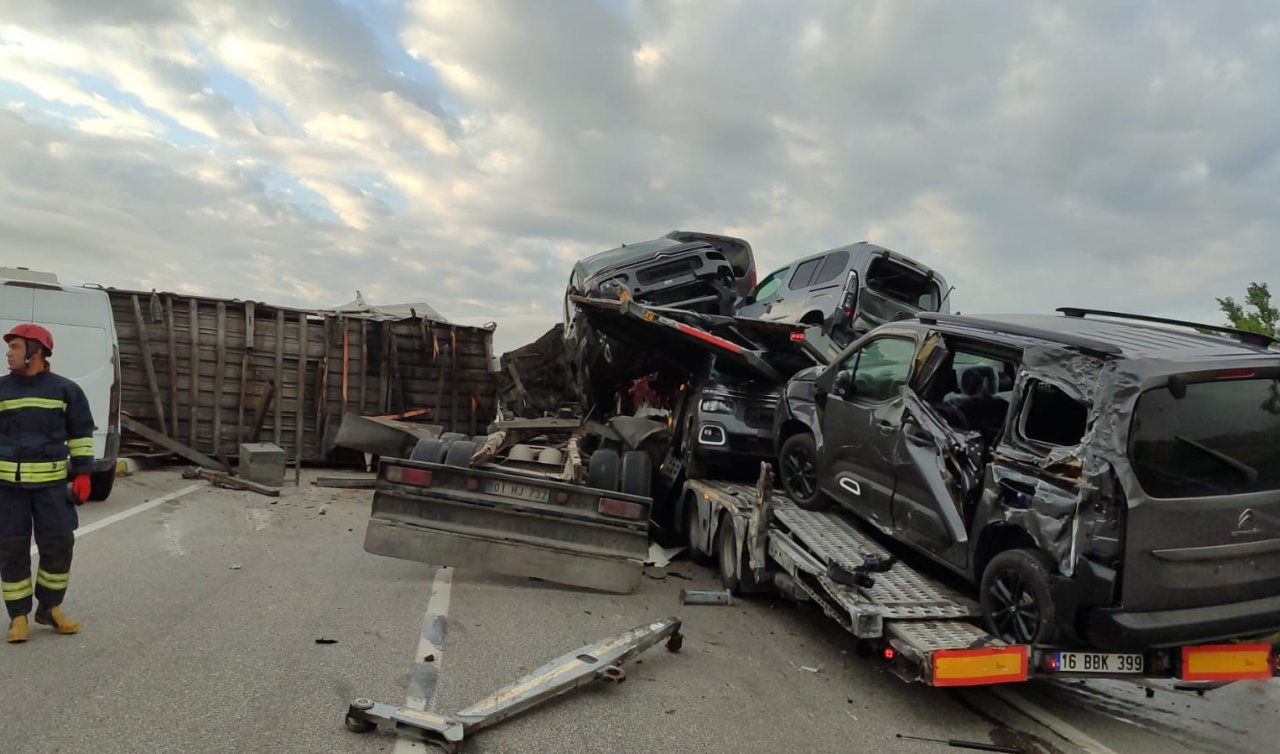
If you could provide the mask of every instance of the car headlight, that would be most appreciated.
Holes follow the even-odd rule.
[[[725,399],[712,398],[710,399],[703,399],[700,404],[700,411],[707,413],[733,413],[734,409],[733,405]]]

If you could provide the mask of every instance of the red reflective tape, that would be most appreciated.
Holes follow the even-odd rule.
[[[933,665],[932,686],[966,686],[1027,681],[1028,675],[1028,648],[1024,645],[958,650],[938,650],[932,653]]]
[[[733,353],[739,353],[743,351],[742,347],[729,341],[696,328],[686,325],[677,323],[677,329],[683,333],[728,350]]]
[[[1272,674],[1271,663],[1271,645],[1259,643],[1255,644],[1231,644],[1182,647],[1182,671],[1180,679],[1190,681],[1228,681],[1271,678]]]

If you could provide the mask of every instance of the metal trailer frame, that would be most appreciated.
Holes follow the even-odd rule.
[[[1168,662],[1156,662],[1162,652],[1145,652],[1143,674],[1087,672],[1058,673],[1058,659],[1071,648],[1009,645],[978,625],[982,610],[975,601],[896,560],[878,542],[858,529],[841,511],[806,511],[771,489],[769,464],[763,463],[757,485],[711,480],[689,480],[677,505],[676,518],[687,530],[691,520],[696,530],[685,532],[685,543],[695,557],[709,553],[721,573],[722,584],[737,594],[772,590],[799,601],[812,601],[860,641],[881,649],[890,671],[904,680],[938,686],[979,685],[1025,681],[1034,676],[1064,678],[1109,678],[1134,681],[1153,678],[1172,678],[1187,681],[1260,679],[1280,675],[1280,653],[1268,644],[1225,644],[1184,647],[1167,653]],[[883,572],[868,572],[862,586],[839,584],[830,577],[833,566],[846,573],[865,571],[868,555],[872,562],[892,562]]]
[[[435,745],[449,754],[461,752],[467,737],[513,717],[535,706],[596,680],[619,683],[627,678],[622,663],[664,640],[670,652],[679,652],[683,645],[682,622],[679,617],[669,617],[636,627],[622,633],[573,650],[457,713],[448,715],[384,703],[362,698],[352,701],[345,718],[345,727],[354,734],[373,731],[379,723],[389,724],[398,736]]]

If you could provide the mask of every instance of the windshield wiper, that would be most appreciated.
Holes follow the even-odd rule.
[[[1226,454],[1183,436],[1175,434],[1175,439],[1211,457],[1238,472],[1250,483],[1255,482],[1258,477],[1258,470]]]

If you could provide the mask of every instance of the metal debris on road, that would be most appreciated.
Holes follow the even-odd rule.
[[[660,568],[665,568],[670,564],[674,557],[685,549],[684,547],[664,548],[655,542],[650,544],[648,557],[644,565]]]
[[[733,595],[726,589],[721,591],[680,590],[680,600],[682,604],[697,605],[733,605]]]
[[[315,644],[320,645],[330,645],[338,643],[337,639],[319,638],[315,640]]]
[[[1000,745],[951,739],[939,739],[911,736],[898,733],[897,738],[924,742],[945,744],[950,747],[993,752],[1004,754],[1025,754],[1025,749],[1001,746]]]

